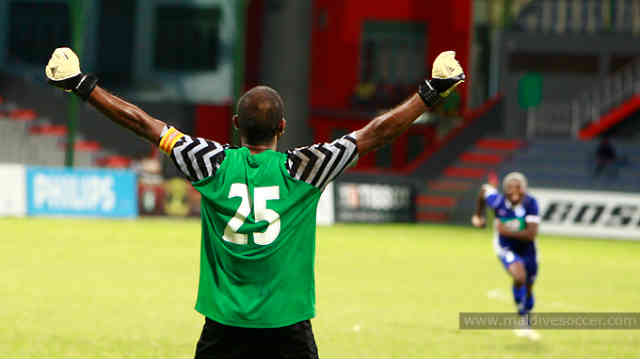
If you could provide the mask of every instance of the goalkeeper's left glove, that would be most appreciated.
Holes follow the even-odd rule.
[[[80,70],[79,60],[76,54],[69,48],[64,47],[62,48],[57,48],[53,53],[45,69],[45,73],[48,79],[49,84],[62,88],[66,91],[72,91],[81,98],[86,101],[92,91],[95,87],[98,81],[97,76],[90,74],[83,74]]]
[[[455,58],[455,51],[446,51],[439,54],[433,64],[431,80],[426,80],[419,86],[418,93],[427,106],[432,107],[438,104],[445,98],[459,85],[464,81],[465,75],[461,66]]]

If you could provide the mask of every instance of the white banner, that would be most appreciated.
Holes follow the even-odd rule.
[[[23,165],[11,164],[0,164],[0,216],[25,216],[26,212],[26,189],[25,168]]]
[[[335,221],[334,191],[334,183],[329,183],[320,197],[319,202],[317,208],[317,217],[316,221],[317,225],[333,225]]]
[[[531,188],[528,192],[539,201],[541,221],[540,228],[541,233],[552,234],[614,238],[640,240],[640,194],[633,193],[590,191],[583,191]]]

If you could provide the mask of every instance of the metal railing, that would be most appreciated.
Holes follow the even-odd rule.
[[[606,78],[602,81],[598,81],[593,87],[577,95],[574,99],[564,103],[543,103],[539,106],[528,110],[527,115],[527,128],[526,133],[529,138],[539,135],[553,135],[577,137],[581,128],[590,123],[598,121],[600,117],[640,92],[640,57],[622,69]]]
[[[555,33],[559,34],[568,33],[594,33],[603,32],[626,33],[636,35],[640,35],[640,1],[634,0],[534,0],[523,8],[516,21],[516,26],[524,31],[533,32]]]

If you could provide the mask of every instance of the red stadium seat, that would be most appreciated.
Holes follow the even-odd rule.
[[[96,162],[97,166],[112,168],[127,168],[131,166],[132,160],[130,157],[114,155],[109,156],[97,159]]]
[[[37,116],[36,112],[34,110],[28,109],[17,109],[9,112],[8,117],[14,120],[25,121],[29,121],[33,120],[38,117]]]
[[[67,127],[63,125],[37,125],[29,127],[29,133],[32,135],[38,135],[59,136],[63,136],[67,134]]]

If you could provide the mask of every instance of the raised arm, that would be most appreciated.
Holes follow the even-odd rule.
[[[364,127],[356,132],[357,145],[359,154],[363,155],[369,152],[374,151],[391,142],[398,136],[408,129],[417,118],[426,111],[428,107],[418,94],[415,94],[402,104],[395,108],[375,118]]]
[[[154,144],[159,144],[162,132],[166,124],[154,118],[136,106],[127,102],[97,86],[97,78],[89,74],[83,74],[80,70],[79,60],[74,52],[68,48],[58,48],[53,53],[50,60],[45,69],[45,73],[50,84],[62,88],[67,91],[72,91],[81,98],[88,102],[110,119],[120,125],[130,130]]]
[[[143,138],[156,145],[160,142],[162,132],[166,125],[165,123],[153,117],[138,107],[112,94],[97,85],[91,93],[87,101],[107,117],[116,123],[130,130]]]
[[[45,69],[45,73],[49,83],[65,90],[73,92],[82,99],[88,102],[112,121],[130,130],[139,136],[158,146],[168,156],[187,179],[194,181],[201,180],[215,174],[225,154],[223,149],[227,148],[217,142],[189,136],[153,117],[138,107],[108,92],[97,85],[98,79],[90,74],[85,74],[80,71],[79,60],[73,51],[68,48],[58,48],[54,52]]]
[[[418,87],[418,92],[402,104],[395,108],[375,118],[362,128],[350,134],[344,136],[330,143],[320,143],[287,151],[288,158],[287,165],[290,175],[296,179],[303,181],[322,189],[343,172],[347,168],[355,163],[358,157],[375,150],[392,141],[398,136],[409,128],[414,121],[430,107],[435,106],[452,92],[458,85],[464,81],[465,76],[459,63],[455,59],[455,52],[449,51],[440,54],[434,62],[431,80],[426,80]]]
[[[375,118],[364,127],[356,132],[358,154],[363,155],[369,152],[374,151],[389,143],[409,128],[416,119],[430,107],[435,106],[451,93],[465,78],[462,68],[455,58],[455,51],[447,51],[440,54],[433,63],[432,78],[423,82],[418,88],[418,92],[401,105]]]

